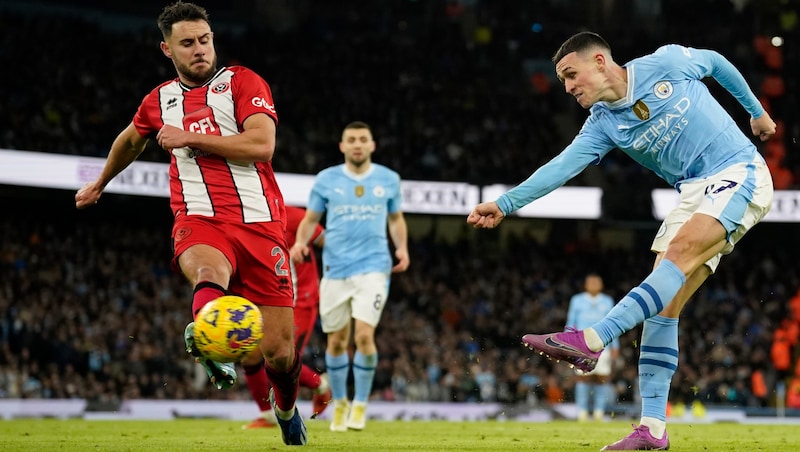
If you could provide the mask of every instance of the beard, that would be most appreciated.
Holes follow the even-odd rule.
[[[359,169],[366,165],[369,161],[369,156],[362,155],[362,156],[356,159],[356,158],[351,157],[347,159],[347,162],[354,166],[355,168],[359,168]]]
[[[217,71],[217,58],[216,54],[207,69],[192,69],[191,65],[181,64],[175,63],[177,72],[192,85],[197,86],[201,85],[208,81]]]

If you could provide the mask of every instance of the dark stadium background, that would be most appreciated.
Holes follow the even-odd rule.
[[[341,160],[336,145],[342,125],[356,118],[372,124],[379,147],[374,159],[397,170],[405,179],[515,184],[562,149],[587,115],[555,83],[549,58],[565,37],[588,28],[606,36],[618,61],[626,61],[670,42],[719,50],[741,69],[757,93],[764,95],[782,131],[777,148],[758,144],[787,190],[800,189],[797,104],[799,40],[796,1],[715,1],[341,1],[198,1],[210,11],[221,64],[243,63],[259,72],[272,86],[280,119],[275,170],[309,175]],[[601,272],[609,293],[617,298],[649,272],[653,257],[647,248],[659,224],[651,214],[650,191],[666,185],[616,152],[569,183],[603,188],[603,216],[598,220],[508,219],[498,231],[473,231],[457,216],[410,215],[412,266],[408,273],[393,277],[391,304],[377,333],[381,358],[374,399],[491,402],[548,407],[548,385],[555,384],[566,402],[571,401],[570,371],[532,356],[518,345],[519,335],[563,328],[568,300],[589,270]],[[71,191],[0,185],[0,398],[85,398],[97,409],[112,408],[124,400],[140,398],[247,399],[246,387],[225,394],[198,380],[179,339],[189,313],[189,288],[168,269],[170,214],[166,199],[106,194],[95,208],[77,212]],[[160,54],[155,17],[166,2],[0,1],[0,59],[4,64],[5,91],[0,102],[0,148],[101,157],[147,91],[173,74],[171,63]],[[778,382],[790,383],[800,350],[796,345],[799,315],[791,313],[791,298],[800,296],[797,258],[800,241],[796,223],[765,223],[757,226],[723,263],[682,315],[680,368],[673,381],[672,401],[744,408],[750,412],[774,412]],[[620,409],[634,409],[638,330],[625,336],[614,382]],[[777,330],[793,333],[792,368],[777,369],[771,355]],[[712,82],[708,83],[748,134],[748,117],[730,96]],[[324,338],[316,336],[304,359],[321,368]],[[774,50],[762,46],[776,35],[784,38],[777,67]],[[768,394],[753,393],[753,374],[765,376]],[[165,152],[153,146],[141,158],[166,163]]]

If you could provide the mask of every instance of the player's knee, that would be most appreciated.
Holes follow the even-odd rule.
[[[272,349],[263,351],[264,358],[272,369],[285,370],[290,368],[294,361],[295,355],[293,346],[283,346]]]
[[[263,364],[264,359],[263,354],[260,349],[257,348],[243,357],[240,363],[243,367],[252,367],[260,365],[258,364]]]
[[[332,336],[328,338],[327,347],[327,351],[331,354],[335,356],[340,355],[346,351],[346,342]]]
[[[374,337],[371,332],[362,332],[356,334],[354,339],[357,350],[367,350],[375,348]]]

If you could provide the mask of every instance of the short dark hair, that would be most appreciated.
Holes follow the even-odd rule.
[[[175,23],[183,21],[197,21],[202,20],[210,24],[208,14],[204,8],[189,2],[178,1],[165,7],[158,17],[157,22],[159,28],[165,38],[171,37],[172,31],[172,27]]]
[[[578,52],[596,47],[602,48],[610,53],[611,49],[609,44],[597,33],[587,31],[578,33],[570,37],[563,43],[555,54],[552,59],[553,63],[556,63],[572,52]]]
[[[353,129],[366,129],[370,131],[371,133],[371,129],[370,127],[367,123],[360,121],[355,121],[351,122],[345,126],[344,130]]]

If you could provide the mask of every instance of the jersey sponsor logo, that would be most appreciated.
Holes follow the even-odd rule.
[[[365,192],[365,187],[361,185],[359,185],[355,187],[355,195],[358,197],[363,197],[363,196]]]
[[[220,135],[219,128],[214,119],[214,113],[211,107],[205,107],[191,113],[186,114],[183,119],[184,126],[185,130],[195,133]]]
[[[188,130],[191,132],[205,134],[212,134],[217,131],[217,130],[211,118],[209,117],[205,117],[197,121],[189,123]]]
[[[691,101],[685,97],[680,99],[669,109],[662,115],[650,122],[648,127],[637,136],[633,144],[634,149],[638,151],[651,147],[652,152],[658,152],[671,142],[674,137],[678,135],[689,122],[684,116],[691,105]]]
[[[373,190],[373,195],[380,198],[385,196],[385,189],[381,186],[376,186]]]
[[[186,148],[185,153],[184,152],[185,157],[191,159],[195,159],[211,155],[211,153],[209,152],[198,149],[192,148]]]
[[[665,99],[671,96],[673,92],[673,88],[672,84],[668,81],[660,81],[653,88],[655,96],[660,99]]]
[[[640,120],[645,121],[650,118],[650,112],[649,108],[642,100],[638,100],[633,106],[632,109],[634,113]]]
[[[230,85],[226,82],[220,82],[211,88],[211,91],[216,94],[220,94],[224,93],[229,90]]]
[[[373,220],[384,214],[385,216],[385,206],[382,204],[363,205],[353,204],[342,205],[334,206],[329,213],[334,215],[341,221],[364,221]]]
[[[173,97],[174,98],[170,98],[166,103],[165,111],[173,108],[177,106],[178,104],[177,98]]]
[[[274,105],[269,103],[265,99],[261,97],[256,96],[252,98],[251,102],[255,107],[262,108],[272,113],[276,112]]]

